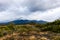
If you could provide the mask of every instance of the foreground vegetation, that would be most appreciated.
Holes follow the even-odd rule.
[[[28,24],[22,25],[16,25],[13,23],[7,24],[9,25],[1,25],[0,28],[0,38],[3,37],[7,35],[9,35],[10,37],[3,40],[17,40],[15,39],[19,40],[19,39],[22,40],[37,40],[37,39],[41,40],[45,39],[46,40],[50,39],[51,40],[60,40],[60,20],[55,20],[57,21],[47,23],[45,24],[39,24],[32,22]],[[26,39],[24,39],[23,39],[23,37],[24,38]],[[15,36],[14,34],[15,32]],[[22,39],[21,39],[21,36],[22,38]],[[12,35],[13,36],[11,36],[11,35]],[[16,38],[16,36],[17,36],[17,37]],[[30,39],[28,39],[28,38],[29,38]]]

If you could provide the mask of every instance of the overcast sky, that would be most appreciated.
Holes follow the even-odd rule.
[[[0,0],[0,22],[6,21],[10,21],[19,19],[23,19],[34,20],[43,20],[48,21],[50,21],[48,22],[53,21],[60,18],[60,0]]]

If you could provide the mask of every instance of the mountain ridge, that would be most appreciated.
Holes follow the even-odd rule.
[[[37,21],[39,20],[13,20],[13,21],[1,23],[0,24],[8,24],[12,22],[12,23],[17,24],[27,24],[31,22],[42,24],[43,24],[48,22],[41,20]]]

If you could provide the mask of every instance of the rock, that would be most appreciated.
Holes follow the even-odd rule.
[[[45,37],[41,37],[41,40],[50,40]]]
[[[28,38],[31,40],[35,40],[37,38],[33,35]]]

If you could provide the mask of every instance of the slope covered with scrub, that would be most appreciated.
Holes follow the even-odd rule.
[[[49,40],[47,39],[53,40],[57,40],[58,39],[59,40],[60,38],[60,20],[55,20],[57,21],[46,23],[47,24],[43,24],[31,23],[31,22],[27,24],[23,25],[16,25],[13,23],[11,23],[7,25],[0,25],[0,39],[3,40],[20,40],[18,39],[25,40],[43,40],[41,39]]]

